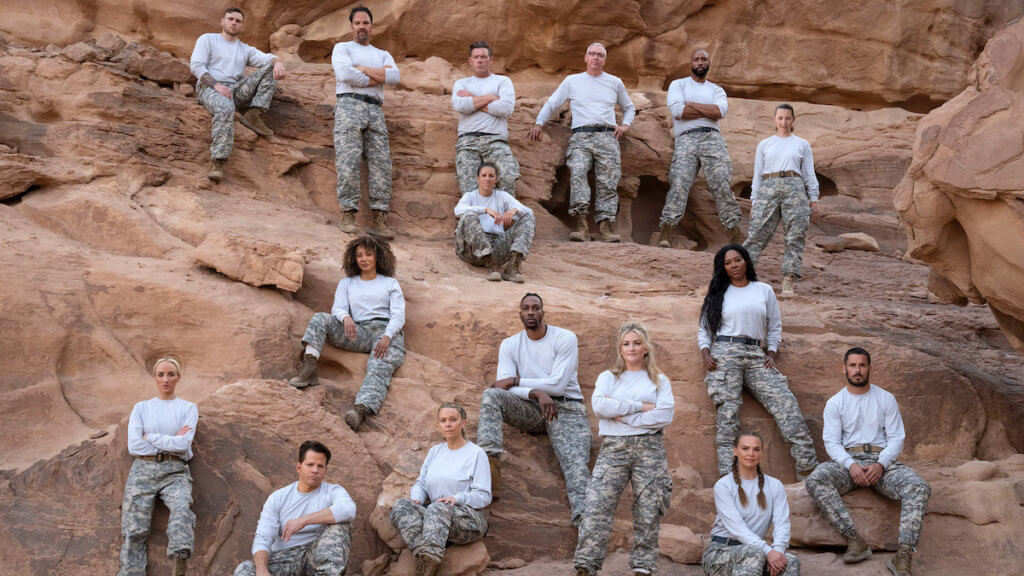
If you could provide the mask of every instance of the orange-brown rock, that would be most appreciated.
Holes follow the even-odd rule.
[[[297,291],[302,285],[304,257],[300,254],[291,252],[278,245],[261,240],[227,232],[216,232],[207,236],[196,249],[195,261],[198,265],[212,268],[228,277],[257,287],[269,285],[291,292]]]

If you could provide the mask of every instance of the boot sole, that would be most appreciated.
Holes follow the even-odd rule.
[[[589,241],[589,238],[582,238],[584,237],[569,235],[569,240],[573,242],[584,242]]]
[[[848,557],[844,555],[842,559],[844,563],[850,564],[857,563],[864,561],[872,556],[872,552],[870,549],[858,556]]]
[[[295,388],[300,389],[318,385],[319,384],[318,379],[314,379],[309,381],[297,381],[293,380],[289,381],[289,385]]]

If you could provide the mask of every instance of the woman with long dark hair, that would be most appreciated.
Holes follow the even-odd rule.
[[[304,348],[300,373],[289,381],[292,386],[300,388],[318,384],[318,363],[321,351],[326,341],[344,350],[369,354],[365,376],[352,408],[344,416],[346,423],[354,430],[370,415],[379,411],[389,387],[392,374],[404,362],[405,352],[403,328],[405,320],[405,300],[401,289],[395,277],[395,257],[387,241],[377,237],[366,235],[355,238],[348,244],[343,259],[345,274],[337,286],[331,313],[318,312],[313,316],[302,340]]]
[[[717,410],[717,447],[719,475],[730,472],[733,446],[739,427],[739,413],[742,392],[745,386],[774,418],[785,441],[789,444],[799,477],[806,477],[818,464],[809,431],[797,401],[788,386],[787,379],[777,369],[775,362],[782,331],[780,309],[772,286],[758,281],[754,265],[746,249],[736,244],[730,244],[717,251],[714,260],[714,273],[701,309],[698,331],[698,343],[705,368],[708,393]]]

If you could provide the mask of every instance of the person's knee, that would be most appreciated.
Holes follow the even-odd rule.
[[[446,517],[450,517],[454,508],[448,504],[437,502],[432,502],[427,506],[426,511],[428,515]]]
[[[238,565],[234,571],[233,576],[255,576],[255,566],[252,560],[246,560]]]
[[[760,547],[754,546],[750,546],[747,552],[748,556],[754,559],[754,562],[762,564],[766,561],[766,554]]]
[[[489,387],[484,390],[481,401],[481,411],[485,405],[490,408],[495,408],[499,406],[502,397],[507,391],[497,388]]]
[[[808,493],[814,498],[825,486],[829,484],[827,474],[823,471],[823,466],[819,465],[808,476],[805,480],[805,487]]]
[[[332,317],[331,313],[321,312],[316,312],[313,316],[313,320],[323,324],[325,327]]]
[[[788,573],[797,574],[800,572],[800,563],[799,558],[792,554],[793,553],[786,552],[785,555],[787,563],[787,569],[786,569]]]
[[[394,522],[416,505],[410,500],[406,498],[401,498],[394,503],[389,515],[393,523]]]
[[[930,485],[924,480],[919,478],[908,486],[903,492],[902,500],[909,500],[920,501],[927,503],[930,498],[931,492]]]

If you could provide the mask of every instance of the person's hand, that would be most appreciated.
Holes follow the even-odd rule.
[[[453,497],[444,497],[437,499],[436,502],[447,504],[451,506],[457,505],[457,500]]]
[[[492,383],[491,386],[493,388],[499,388],[505,390],[507,390],[516,385],[516,380],[513,376],[505,379],[498,380]]]
[[[216,91],[225,97],[229,99],[234,99],[232,94],[231,89],[224,85],[219,83],[215,83],[213,87],[215,91]]]
[[[768,351],[763,364],[764,368],[770,370],[776,368],[776,359],[777,351]]]
[[[534,124],[536,125],[532,126],[528,134],[528,139],[532,141],[540,141],[542,136],[543,128],[541,125]]]
[[[531,391],[531,395],[538,401],[545,421],[551,421],[557,419],[558,410],[557,406],[547,393],[536,389]]]
[[[884,468],[882,464],[875,462],[865,468],[868,486],[873,486],[879,481],[884,473]]]
[[[654,409],[657,406],[653,403],[642,402],[642,412],[646,412]]]
[[[352,68],[353,68],[366,75],[366,71],[368,67],[362,66],[352,66]]]
[[[302,518],[296,518],[286,522],[282,530],[281,539],[284,542],[288,542],[292,535],[306,526],[306,524]]]
[[[511,208],[503,214],[504,228],[507,229],[511,228],[515,222],[515,216],[517,215],[517,211],[515,208]]]
[[[457,97],[474,97],[475,95],[471,92],[468,90],[464,89],[460,89],[456,94]]]
[[[766,561],[770,576],[777,576],[785,570],[787,563],[785,555],[777,550],[771,550],[766,557]]]
[[[177,436],[183,436],[185,435],[193,429],[188,425],[185,425],[174,435]]]
[[[867,469],[855,463],[850,466],[849,471],[852,479],[858,486],[865,487],[871,486],[868,482]]]
[[[344,330],[345,337],[351,340],[355,340],[358,334],[356,325],[353,318],[350,316],[346,316],[343,320]]]
[[[285,78],[287,74],[284,64],[279,61],[280,60],[275,60],[273,67],[273,76],[275,80],[280,80]]]
[[[495,210],[491,208],[486,208],[486,213],[491,216],[494,220],[496,225],[503,225],[503,215]]]
[[[711,354],[709,348],[701,348],[701,355],[704,366],[707,371],[715,371],[717,368],[717,363],[715,359]]]
[[[389,336],[383,335],[378,341],[373,351],[374,357],[378,359],[381,359],[385,357],[388,351],[390,345],[391,339]]]
[[[820,212],[817,201],[810,202],[811,212],[811,220],[817,221],[820,217]]]
[[[623,134],[629,129],[629,125],[620,125],[615,127],[613,134],[616,140],[619,140],[622,134]]]

